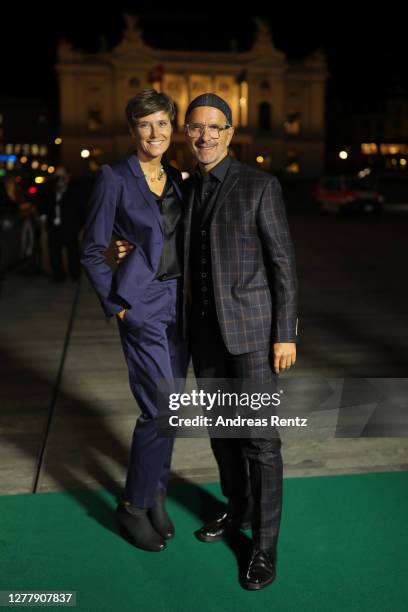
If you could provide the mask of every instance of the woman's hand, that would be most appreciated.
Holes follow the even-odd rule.
[[[116,264],[120,264],[123,260],[134,248],[134,246],[125,240],[116,240],[115,243],[115,252]]]

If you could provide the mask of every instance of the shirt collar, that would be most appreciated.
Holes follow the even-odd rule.
[[[222,183],[224,180],[231,163],[231,157],[227,154],[207,175],[202,175],[201,171],[200,171],[198,165],[194,174],[203,181],[204,176],[208,176],[210,178],[215,178],[218,182]]]

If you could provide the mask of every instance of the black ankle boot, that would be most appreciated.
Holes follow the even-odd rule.
[[[174,537],[175,533],[175,527],[166,511],[164,503],[165,499],[165,489],[160,488],[156,496],[155,504],[148,512],[151,522],[155,530],[165,539],[170,539]]]
[[[135,546],[144,550],[155,552],[165,550],[166,544],[162,536],[155,530],[150,521],[148,514],[148,509],[144,508],[139,508],[127,503],[120,503],[117,508],[117,515],[120,523],[122,535]]]

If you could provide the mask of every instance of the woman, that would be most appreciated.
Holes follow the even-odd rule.
[[[169,475],[173,438],[158,436],[157,381],[185,378],[187,363],[187,349],[181,338],[181,264],[180,231],[182,178],[180,173],[162,159],[170,144],[175,113],[174,103],[166,94],[144,89],[127,103],[126,112],[130,132],[135,142],[135,152],[126,160],[101,167],[92,195],[83,243],[81,261],[107,315],[117,317],[121,341],[129,371],[130,387],[141,410],[133,435],[124,499],[116,510],[124,533],[136,547],[158,552],[166,547],[165,540],[174,536],[174,527],[164,508],[164,497]],[[113,274],[104,254],[111,240],[112,233],[134,245],[132,252]]]

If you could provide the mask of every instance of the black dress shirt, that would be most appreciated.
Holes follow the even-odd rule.
[[[164,239],[163,248],[156,276],[160,280],[170,280],[181,276],[181,269],[182,247],[181,243],[182,237],[182,230],[180,221],[182,212],[180,199],[178,197],[171,181],[168,178],[162,196],[154,195],[162,216],[164,233]]]
[[[228,171],[232,159],[228,155],[223,159],[210,172],[203,175],[198,168],[194,173],[195,189],[195,196],[192,223],[192,246],[190,251],[191,261],[191,273],[193,317],[216,317],[211,268],[210,234],[211,212],[215,205],[219,191]]]
[[[211,196],[215,196],[224,180],[232,159],[227,155],[209,172],[205,174],[202,174],[198,167],[194,174],[195,184],[196,198],[195,207],[197,212],[204,213],[208,205],[212,199],[214,204],[216,199]]]

